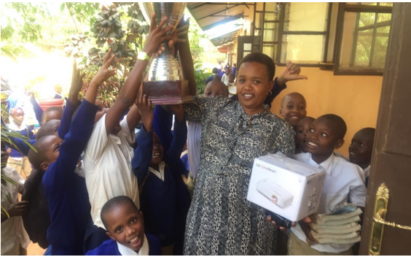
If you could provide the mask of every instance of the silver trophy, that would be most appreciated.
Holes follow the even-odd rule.
[[[184,78],[179,62],[169,48],[167,42],[164,42],[165,51],[153,60],[148,75],[148,81],[143,83],[143,93],[149,96],[153,104],[160,104],[164,105],[169,104],[178,104],[190,100],[192,96],[189,96],[188,83]],[[172,2],[139,2],[140,9],[147,22],[150,22],[153,14],[156,14],[156,23],[158,24],[164,16],[169,18],[165,26],[171,25],[177,27],[183,15],[186,3]]]

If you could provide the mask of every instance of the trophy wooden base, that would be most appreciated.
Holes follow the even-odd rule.
[[[187,79],[182,81],[149,81],[143,82],[143,94],[146,94],[151,100],[152,104],[159,105],[169,105],[180,104],[191,101],[193,97],[189,93],[188,83]]]

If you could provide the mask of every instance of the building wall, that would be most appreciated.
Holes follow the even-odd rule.
[[[299,92],[306,98],[307,104],[307,116],[318,117],[324,114],[332,113],[341,116],[345,121],[348,127],[344,145],[337,151],[348,157],[348,148],[354,134],[360,129],[366,127],[374,127],[376,126],[382,83],[382,76],[334,76],[332,71],[325,71],[315,68],[303,67],[301,74],[307,76],[309,80],[300,80],[287,83],[287,88],[274,100],[271,110],[274,114],[279,115],[279,111],[282,98],[287,94],[293,92]],[[280,75],[285,67],[280,67],[276,66],[276,76]]]

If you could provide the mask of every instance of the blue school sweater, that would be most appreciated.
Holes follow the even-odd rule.
[[[184,234],[185,221],[188,211],[190,203],[190,197],[183,180],[181,176],[185,171],[184,166],[179,157],[186,141],[187,129],[185,121],[180,124],[177,122],[174,123],[175,133],[169,149],[170,150],[164,152],[164,156],[163,160],[166,164],[163,181],[147,170],[151,161],[153,148],[152,137],[152,132],[147,133],[143,128],[139,133],[137,137],[138,146],[135,151],[135,155],[132,161],[133,172],[138,177],[139,187],[145,181],[140,197],[140,203],[141,209],[145,215],[145,232],[158,236],[162,246],[167,246],[176,242],[176,239],[182,236],[179,234]]]
[[[44,112],[38,103],[34,98],[30,98],[30,103],[32,104],[34,113],[35,113],[36,118],[39,124],[41,124],[43,112]]]
[[[65,136],[64,140],[59,149],[60,154],[56,161],[50,165],[48,169],[44,174],[42,179],[45,195],[48,205],[51,223],[47,232],[47,238],[52,248],[51,255],[84,255],[83,248],[84,235],[90,216],[90,206],[84,179],[74,173],[76,166],[81,154],[85,148],[93,130],[94,120],[98,107],[93,104],[83,100],[78,112],[72,122],[69,131]]]
[[[22,136],[23,136],[26,141],[29,139],[34,140],[35,138],[35,137],[31,129],[27,126],[24,126],[23,124],[24,129],[17,131],[10,129],[13,131],[17,132]],[[12,150],[10,154],[10,157],[13,158],[21,158],[25,156],[27,156],[27,153],[26,155],[14,147],[10,147]],[[17,138],[19,140],[23,142],[25,142],[21,139]],[[8,146],[7,148],[9,148]]]
[[[24,226],[29,236],[30,240],[40,245],[45,250],[49,245],[47,238],[47,230],[50,224],[50,219],[49,212],[44,193],[44,189],[41,183],[44,173],[40,171],[34,170],[28,177],[24,185],[24,192],[21,199],[29,202],[27,214],[22,215]],[[67,101],[67,106],[64,111],[58,131],[59,137],[63,139],[69,130],[72,116],[76,110],[76,106],[69,101]],[[78,185],[85,184],[85,179],[80,177],[76,179],[83,182]],[[86,194],[86,198],[88,199],[88,194]],[[80,186],[80,190],[82,190],[82,186]]]
[[[66,106],[64,110],[61,122],[58,130],[58,134],[60,138],[64,139],[64,137],[67,133],[69,131],[72,118],[72,116],[74,113],[77,107],[78,106],[71,103],[71,102],[67,100],[66,102]],[[11,148],[18,151],[24,155],[25,156],[27,156],[30,149],[30,146],[25,142],[21,139],[12,137],[10,139],[12,143],[6,142],[6,145]],[[31,145],[33,145],[36,141],[36,139],[30,139],[26,141]],[[5,126],[3,119],[1,123]]]
[[[109,239],[104,242],[98,247],[94,249],[87,252],[86,255],[121,255],[118,249],[118,247],[117,242],[112,239]],[[148,234],[145,234],[148,242],[149,244],[149,255],[161,255],[161,247],[159,239],[156,236]]]

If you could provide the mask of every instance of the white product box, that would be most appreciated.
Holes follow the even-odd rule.
[[[253,167],[247,195],[247,200],[283,217],[292,221],[297,221],[316,212],[319,205],[326,173],[324,170],[306,164],[287,157],[281,154],[271,154],[255,159]]]

